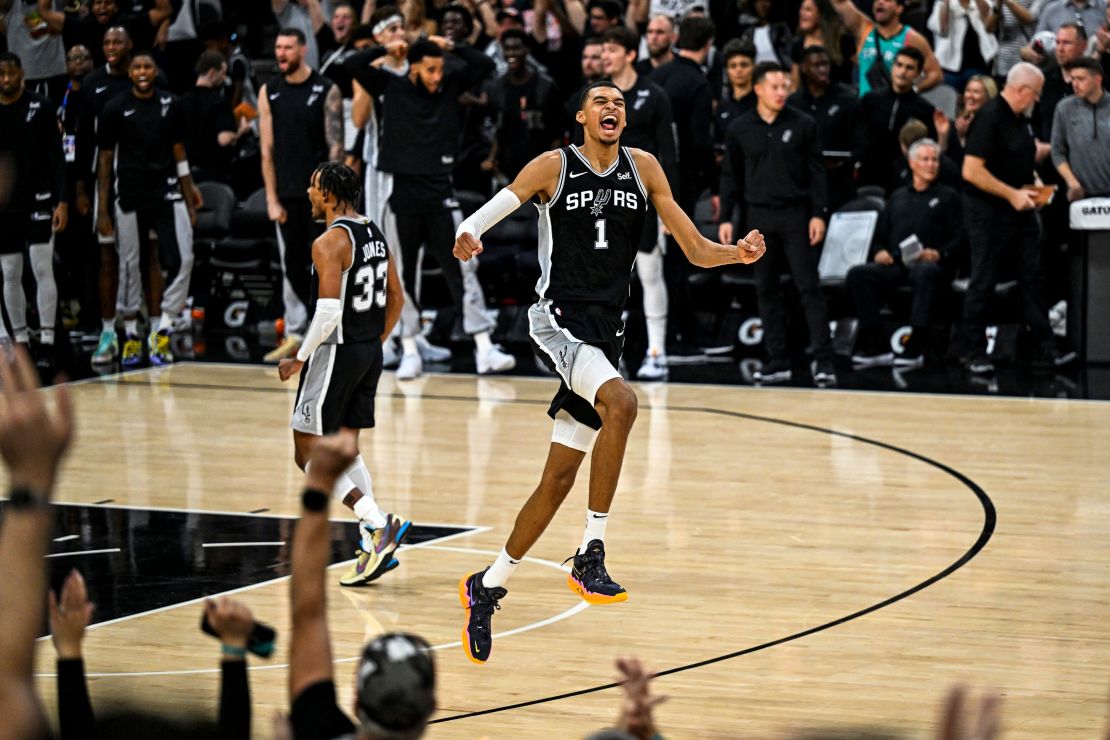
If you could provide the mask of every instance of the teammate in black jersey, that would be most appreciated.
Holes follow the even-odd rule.
[[[541,277],[536,289],[540,300],[529,309],[530,334],[538,352],[563,380],[548,412],[555,422],[549,454],[539,486],[522,508],[506,545],[490,568],[464,577],[459,586],[460,600],[469,613],[462,644],[472,662],[486,662],[492,647],[491,618],[505,592],[504,583],[547,526],[569,492],[587,453],[597,444],[591,463],[586,529],[567,584],[590,604],[626,601],[628,593],[608,576],[605,566],[604,531],[623,460],[626,442],[637,413],[637,396],[617,371],[625,331],[621,318],[649,199],[691,263],[703,267],[755,262],[766,252],[762,235],[755,229],[735,245],[720,245],[706,240],[676,203],[658,160],[644,151],[619,146],[626,120],[624,95],[611,81],[599,81],[585,88],[576,120],[584,126],[584,144],[549,152],[530,162],[511,184],[460,225],[453,253],[464,261],[482,253],[481,234],[527,201],[538,195]]]
[[[297,465],[304,469],[313,445],[324,435],[340,432],[357,440],[360,429],[375,426],[375,395],[382,368],[382,342],[399,319],[403,297],[394,263],[382,233],[375,224],[355,211],[360,189],[358,176],[346,165],[332,163],[320,165],[312,175],[307,193],[313,219],[327,224],[324,233],[312,243],[312,274],[309,299],[315,313],[295,357],[279,361],[279,375],[283,381],[300,372],[300,383],[291,421]],[[362,536],[352,570],[340,579],[342,585],[364,585],[398,565],[393,553],[409,532],[411,523],[402,517],[382,513],[374,500],[370,475],[360,454],[337,482],[333,494],[358,515]]]

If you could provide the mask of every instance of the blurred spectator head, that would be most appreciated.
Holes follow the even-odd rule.
[[[934,140],[926,137],[917,140],[909,148],[907,156],[911,172],[913,173],[915,184],[919,182],[927,187],[937,180],[940,166],[940,145]]]
[[[815,32],[819,32],[825,49],[831,61],[838,65],[843,63],[843,56],[840,51],[840,42],[845,30],[839,15],[832,6],[830,0],[803,0],[799,9],[798,34],[804,36]]]
[[[739,39],[732,39],[724,45],[722,52],[728,81],[731,86],[743,89],[751,87],[752,82],[752,73],[754,68],[756,51],[753,44]]]
[[[624,26],[615,26],[606,30],[602,37],[602,65],[605,74],[611,77],[622,73],[630,65],[634,64],[637,56],[639,45],[639,38],[637,33]]]
[[[620,24],[622,12],[620,3],[615,0],[590,0],[588,7],[588,34],[600,36],[609,28]]]
[[[894,92],[899,94],[912,92],[915,82],[924,69],[925,57],[919,49],[909,46],[905,46],[896,53],[891,72],[891,87]]]
[[[906,3],[905,0],[874,0],[872,7],[872,15],[876,23],[881,26],[897,22],[900,19]]]
[[[829,52],[825,47],[818,45],[812,45],[805,48],[802,55],[802,60],[799,66],[799,72],[803,83],[821,89],[826,89],[831,83],[831,60]]]
[[[436,685],[435,668],[430,645],[418,636],[401,633],[390,633],[374,639],[364,648],[357,673],[357,694],[355,710],[364,736],[397,740],[420,737],[436,705],[435,694]]]
[[[385,46],[394,41],[404,40],[405,36],[404,18],[400,10],[395,5],[386,5],[376,9],[371,16],[369,24],[374,39],[380,46]]]
[[[410,67],[410,75],[420,82],[429,93],[438,91],[443,75],[444,57],[442,49],[436,43],[423,39],[419,39],[408,48],[407,57]]]
[[[153,90],[158,74],[158,67],[152,54],[148,52],[140,52],[131,59],[129,70],[129,77],[135,90],[139,93],[145,95]]]
[[[72,79],[79,80],[92,71],[93,67],[92,56],[89,49],[82,44],[76,44],[67,51],[66,56],[66,63],[67,73]]]
[[[914,118],[910,118],[902,127],[899,131],[899,143],[904,157],[908,156],[909,150],[912,145],[918,141],[927,137],[929,132],[925,123],[918,119]]]
[[[1088,57],[1084,57],[1067,64],[1064,69],[1070,77],[1074,94],[1078,97],[1092,102],[1096,101],[1101,92],[1103,79],[1102,67],[1099,61]]]
[[[221,52],[225,57],[229,57],[232,51],[231,34],[226,24],[218,20],[214,20],[203,25],[198,31],[198,38],[206,49]]]
[[[583,78],[587,83],[595,81],[601,78],[604,73],[602,59],[602,42],[600,38],[592,37],[585,40],[583,47],[581,61],[581,70]]]
[[[775,112],[781,111],[785,105],[789,94],[790,80],[789,75],[783,67],[775,62],[764,62],[755,66],[752,76],[754,91],[761,106]]]
[[[348,2],[341,2],[334,7],[331,22],[331,26],[336,40],[340,45],[345,44],[351,41],[351,36],[358,23],[358,15],[353,5]]]
[[[279,72],[286,76],[296,73],[304,63],[306,48],[306,39],[304,33],[298,28],[284,28],[279,31],[274,44],[275,58]]]
[[[19,94],[23,87],[24,75],[22,61],[18,55],[10,51],[0,52],[0,96],[11,98]]]
[[[116,0],[92,0],[89,7],[91,14],[99,24],[106,25],[113,21],[119,10]]]
[[[129,33],[123,26],[113,26],[105,32],[102,43],[102,48],[106,61],[111,67],[116,68],[122,64],[126,64],[130,57],[132,46],[132,41]]]
[[[228,66],[226,58],[219,51],[206,51],[200,55],[194,68],[197,78],[197,86],[219,88],[223,86],[227,76]]]
[[[1044,85],[1044,73],[1034,65],[1026,62],[1021,62],[1012,67],[1006,78],[1006,84],[1002,94],[1010,106],[1016,113],[1023,114],[1034,107],[1040,98]]]
[[[997,96],[998,92],[997,84],[994,78],[988,75],[975,75],[968,80],[963,94],[960,101],[960,114],[974,114],[989,100]]]
[[[447,5],[442,9],[440,16],[440,30],[443,35],[455,42],[459,42],[469,37],[474,30],[474,18],[469,9],[463,4],[455,2]]]
[[[669,16],[660,14],[653,17],[649,22],[646,30],[645,37],[649,56],[653,58],[665,57],[672,49],[677,39],[675,24],[674,20]]]
[[[351,38],[351,43],[354,48],[358,50],[363,50],[374,46],[374,40],[371,27],[366,24],[360,24],[352,31]]]
[[[1062,67],[1082,57],[1087,49],[1088,36],[1083,26],[1073,22],[1068,22],[1061,25],[1056,31],[1054,55],[1058,64]]]
[[[741,11],[750,15],[758,21],[758,25],[765,25],[770,22],[770,18],[773,4],[771,0],[742,0],[741,5]]]
[[[701,16],[691,16],[687,14],[680,22],[678,35],[675,46],[680,50],[696,52],[701,51],[708,51],[708,47],[712,43],[715,33],[715,27],[711,19]]]
[[[507,29],[500,35],[499,43],[503,57],[508,67],[509,73],[515,75],[522,73],[528,68],[527,61],[529,52],[527,45],[527,34],[521,29]]]
[[[519,10],[511,6],[503,8],[497,12],[496,17],[498,25],[498,35],[510,29],[514,29],[523,30],[525,27],[524,20]]]

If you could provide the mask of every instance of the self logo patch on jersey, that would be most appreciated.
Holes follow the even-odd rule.
[[[792,129],[788,129],[784,131],[782,138],[783,143],[789,143],[792,138]]]

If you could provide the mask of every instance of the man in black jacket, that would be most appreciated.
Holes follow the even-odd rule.
[[[914,83],[924,66],[925,58],[921,51],[913,47],[905,47],[897,52],[891,71],[891,87],[871,92],[862,97],[863,120],[868,144],[860,173],[860,185],[878,185],[890,192],[893,188],[892,163],[902,158],[898,137],[901,128],[909,119],[918,119],[928,126],[930,138],[937,139],[933,122],[934,106],[915,92]]]
[[[721,189],[722,217],[719,234],[721,241],[732,240],[734,204],[741,204],[741,223],[756,224],[768,237],[768,256],[754,266],[759,312],[763,325],[766,362],[756,376],[757,383],[787,382],[793,377],[787,353],[787,316],[779,278],[785,263],[799,292],[807,323],[814,360],[813,379],[820,387],[836,383],[825,301],[821,292],[818,275],[818,247],[824,238],[827,207],[827,185],[817,124],[810,116],[786,105],[790,76],[778,63],[758,64],[752,77],[758,106],[732,122],[726,136],[726,154]]]
[[[852,267],[847,276],[847,284],[858,310],[859,328],[853,362],[860,366],[890,365],[918,368],[924,361],[923,351],[928,329],[930,312],[936,296],[950,277],[955,254],[965,241],[966,235],[959,192],[938,181],[941,159],[940,147],[933,139],[923,138],[910,147],[908,159],[913,176],[912,184],[894,191],[880,215],[871,246],[870,262]],[[906,285],[912,288],[911,319],[912,333],[901,355],[896,357],[884,340],[881,330],[880,310],[886,297],[896,289]]]
[[[823,46],[809,46],[803,52],[800,68],[801,86],[788,100],[788,104],[812,116],[817,122],[827,174],[830,211],[834,211],[855,195],[854,168],[862,159],[867,146],[866,132],[861,124],[861,106],[858,96],[848,86],[831,81],[831,56]]]
[[[409,73],[401,77],[373,66],[369,63],[386,52],[380,48],[357,53],[343,63],[353,77],[374,99],[384,95],[388,102],[381,110],[378,169],[393,174],[393,188],[387,210],[395,220],[400,249],[402,281],[413,298],[419,267],[420,248],[426,247],[439,264],[466,333],[475,340],[477,369],[480,374],[506,371],[515,367],[515,359],[492,344],[490,334],[494,325],[488,314],[474,261],[462,265],[452,254],[455,229],[463,219],[450,177],[458,154],[461,114],[459,97],[493,72],[494,62],[476,49],[438,37],[436,41],[418,40],[408,50]],[[422,375],[422,361],[414,340],[421,327],[403,319],[401,331],[404,350],[397,378],[410,379]]]

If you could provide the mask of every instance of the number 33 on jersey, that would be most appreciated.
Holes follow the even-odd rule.
[[[329,228],[346,230],[351,243],[352,258],[350,267],[343,273],[339,298],[343,311],[342,321],[325,343],[337,344],[378,341],[384,331],[389,251],[384,237],[378,227],[369,218],[337,218]],[[313,306],[318,298],[318,279],[314,267],[310,298]]]

